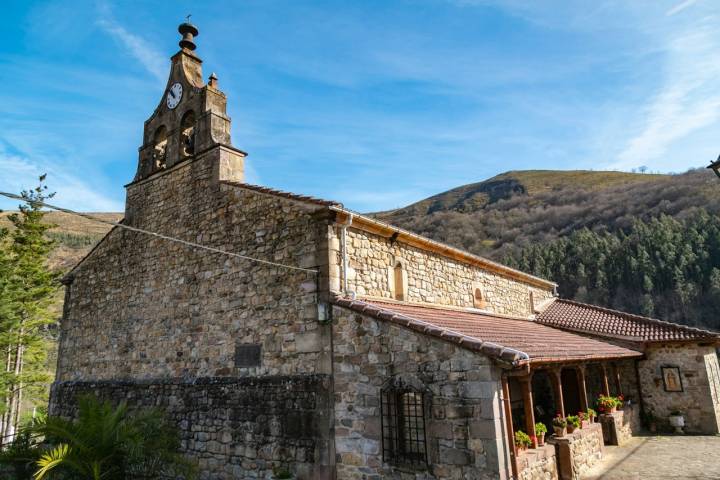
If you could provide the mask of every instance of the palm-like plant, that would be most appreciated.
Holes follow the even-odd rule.
[[[163,475],[179,476],[189,478],[194,474],[193,466],[178,453],[180,443],[176,429],[166,422],[160,411],[146,410],[132,414],[124,403],[114,408],[109,402],[101,402],[93,397],[79,398],[77,419],[72,421],[52,416],[32,428],[34,432],[45,437],[47,446],[36,463],[38,468],[34,475],[35,480],[43,480],[57,473],[62,478],[97,480],[120,480],[128,478],[157,478]]]

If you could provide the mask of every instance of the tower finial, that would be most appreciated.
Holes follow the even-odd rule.
[[[193,51],[197,48],[194,42],[194,37],[198,36],[199,34],[197,27],[190,23],[190,19],[191,15],[189,14],[186,18],[186,22],[181,24],[178,28],[179,33],[184,36],[179,43],[179,47],[186,49]]]

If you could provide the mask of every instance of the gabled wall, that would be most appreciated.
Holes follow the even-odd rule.
[[[59,347],[57,376],[51,399],[51,413],[72,414],[75,395],[87,392],[116,401],[127,401],[134,407],[161,405],[181,429],[184,450],[199,462],[203,479],[230,479],[269,474],[274,466],[287,465],[303,479],[332,478],[334,457],[331,434],[330,327],[319,321],[317,298],[318,278],[313,274],[208,252],[116,227],[73,272],[67,293]],[[219,147],[194,160],[128,186],[126,221],[129,225],[251,257],[289,265],[326,270],[327,218],[323,219],[321,207],[222,183],[219,179],[235,179],[231,150]]]

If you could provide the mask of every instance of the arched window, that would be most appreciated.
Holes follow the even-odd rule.
[[[534,314],[535,312],[535,308],[534,295],[532,291],[530,291],[529,294],[529,308],[530,314]]]
[[[474,288],[473,297],[473,303],[474,307],[480,309],[484,309],[486,306],[486,302],[481,288],[480,287],[476,287]]]
[[[391,386],[381,391],[381,406],[383,461],[390,463],[411,466],[427,466],[427,450],[425,432],[425,394],[412,388]]]
[[[405,295],[404,276],[403,265],[399,260],[395,265],[393,272],[394,288],[394,298],[397,300],[405,300]]]
[[[168,134],[167,129],[164,125],[157,128],[153,137],[153,143],[154,147],[152,155],[152,171],[156,171],[164,169],[166,166]]]
[[[181,121],[180,138],[180,148],[182,157],[192,156],[195,151],[195,136],[194,132],[195,124],[195,117],[193,111],[189,111],[184,114]]]

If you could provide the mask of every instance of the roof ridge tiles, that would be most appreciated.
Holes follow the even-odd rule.
[[[489,356],[497,358],[502,361],[507,361],[512,356],[510,363],[514,366],[519,365],[521,361],[529,361],[530,357],[527,353],[470,336],[431,324],[399,313],[386,310],[376,306],[373,306],[378,318],[385,319],[412,329],[422,333],[426,333],[479,351]],[[330,300],[334,304],[354,310],[360,313],[368,313],[367,302],[360,300],[350,299],[337,295]]]
[[[644,322],[657,327],[670,327],[714,337],[720,335],[720,332],[713,332],[713,331],[667,321],[622,311],[576,301],[567,299],[558,299],[553,305],[564,304],[574,305],[609,314],[615,315],[622,318]],[[538,317],[538,321],[542,324],[542,313]],[[546,312],[554,307],[551,305]]]
[[[378,301],[350,298],[337,294],[330,301],[335,305],[409,328],[415,331],[448,341],[517,367],[531,362],[535,363],[558,362],[605,358],[622,358],[642,356],[640,352],[608,343],[598,339],[591,339],[562,329],[534,322],[489,315],[479,312],[465,312],[454,310],[440,310],[421,305],[405,303],[385,303]],[[514,322],[524,321],[528,327],[535,330],[520,336]],[[520,343],[521,347],[503,345],[502,338],[511,342]],[[539,335],[542,339],[543,346],[538,346],[535,335]],[[436,315],[440,311],[445,315]],[[569,345],[571,351],[565,351]],[[522,345],[531,349],[526,350]]]
[[[327,200],[307,195],[298,194],[268,187],[241,182],[226,180],[222,180],[221,183],[259,192],[286,198],[289,199],[328,207],[333,206],[337,206],[342,207],[342,203],[337,201]]]

